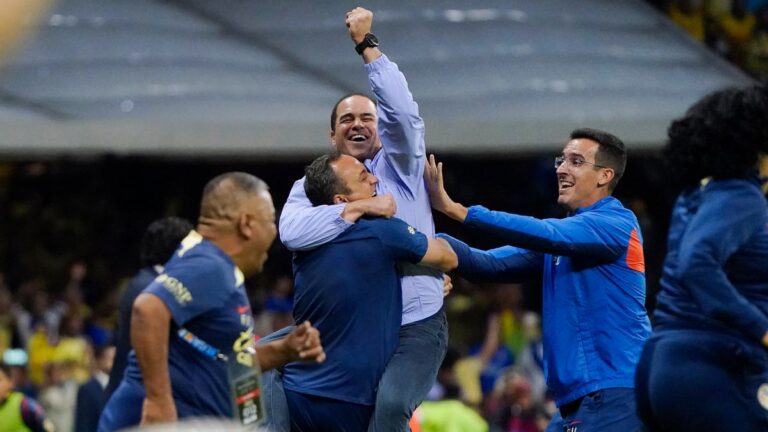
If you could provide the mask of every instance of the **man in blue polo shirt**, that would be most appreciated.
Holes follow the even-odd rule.
[[[261,271],[267,252],[276,234],[274,208],[266,183],[248,173],[224,173],[210,181],[204,189],[198,226],[183,239],[165,269],[134,301],[131,326],[131,341],[134,347],[122,381],[108,402],[100,420],[99,431],[111,431],[131,426],[174,421],[178,418],[197,416],[231,417],[235,403],[227,371],[249,370],[255,366],[252,354],[254,350],[261,368],[268,369],[291,361],[304,360],[323,361],[324,355],[317,331],[306,322],[296,328],[285,339],[254,348],[253,319],[243,282],[246,275]],[[246,397],[255,398],[255,389]]]
[[[388,361],[397,347],[402,313],[402,299],[398,262],[418,263],[447,271],[456,266],[456,256],[443,239],[430,239],[399,219],[363,218],[329,243],[310,251],[296,253],[294,260],[295,288],[294,318],[297,323],[309,319],[320,331],[328,358],[322,365],[292,363],[285,366],[283,380],[290,414],[292,431],[367,431],[376,398],[376,388]],[[319,158],[306,168],[304,186],[307,197],[315,205],[343,203],[369,198],[375,195],[377,179],[361,162],[351,156],[334,153]]]
[[[548,427],[547,432],[624,432],[638,430],[641,426],[635,407],[634,376],[643,345],[650,333],[650,324],[645,307],[645,280],[641,233],[636,216],[611,195],[626,167],[626,154],[623,143],[612,134],[592,129],[574,130],[561,155],[554,160],[558,182],[558,202],[571,213],[564,219],[539,219],[489,210],[480,206],[467,208],[451,199],[443,187],[442,164],[436,165],[432,155],[425,171],[433,208],[466,225],[492,234],[511,245],[489,251],[476,250],[457,240],[446,236],[459,257],[459,272],[465,276],[509,280],[541,278],[543,287],[544,373],[559,410]]]

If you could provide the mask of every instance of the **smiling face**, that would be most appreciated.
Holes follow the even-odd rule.
[[[558,203],[570,211],[590,206],[610,193],[608,185],[613,177],[613,169],[595,166],[595,158],[599,147],[598,143],[589,139],[581,138],[569,141],[563,150],[564,161],[556,170],[558,182]]]
[[[348,155],[343,155],[338,159],[330,164],[337,177],[345,184],[347,189],[346,193],[334,195],[334,203],[351,202],[372,197],[376,195],[376,187],[378,180],[374,175],[370,173],[360,161]]]
[[[357,95],[353,95],[342,100],[336,108],[335,128],[330,133],[332,143],[339,152],[361,161],[372,158],[375,153],[380,149],[381,145],[378,137],[376,107],[372,101],[365,97]]]

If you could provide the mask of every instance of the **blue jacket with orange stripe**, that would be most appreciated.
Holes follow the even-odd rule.
[[[642,237],[636,217],[615,198],[607,197],[590,206],[576,210],[574,214],[564,219],[540,219],[492,211],[480,206],[471,207],[465,221],[467,226],[481,229],[512,245],[487,251],[475,249],[447,235],[439,235],[451,243],[459,258],[458,273],[470,279],[513,281],[543,277],[543,322],[544,368],[548,385],[559,407],[594,391],[609,388],[633,388],[635,369],[644,343],[651,331],[650,323],[645,307],[645,282]]]

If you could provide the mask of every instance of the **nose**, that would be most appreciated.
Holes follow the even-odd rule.
[[[375,175],[371,174],[369,177],[369,181],[371,185],[374,185],[378,184],[378,179]]]
[[[556,174],[564,173],[567,172],[567,168],[569,165],[568,161],[566,159],[556,170]]]

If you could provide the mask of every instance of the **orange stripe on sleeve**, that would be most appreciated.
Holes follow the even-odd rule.
[[[645,273],[645,266],[643,248],[639,240],[636,227],[631,233],[630,239],[627,252],[626,263],[629,268],[642,273]]]

